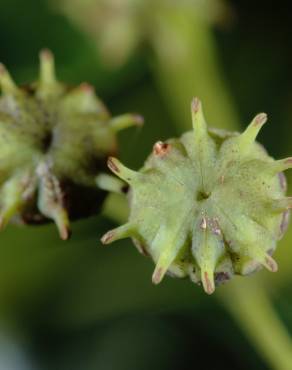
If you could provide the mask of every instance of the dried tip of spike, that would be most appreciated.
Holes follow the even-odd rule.
[[[55,74],[54,61],[54,57],[51,51],[47,49],[43,49],[40,53],[40,79],[42,83],[47,84],[55,83],[56,81]]]
[[[192,100],[191,105],[192,112],[196,114],[201,108],[201,101],[196,97],[195,96]]]
[[[45,48],[40,51],[40,59],[47,61],[52,61],[54,57],[53,56],[52,52],[49,49]]]
[[[261,113],[257,115],[254,119],[253,124],[256,126],[260,125],[261,126],[267,122],[267,118],[268,118],[266,113]]]
[[[60,209],[56,214],[54,218],[54,220],[56,224],[59,231],[60,238],[63,240],[68,240],[71,234],[68,215],[65,209]]]
[[[202,282],[203,286],[204,289],[206,293],[210,295],[211,294],[215,291],[214,274],[208,271],[202,270],[201,277]]]
[[[154,271],[154,272],[152,276],[152,283],[156,285],[160,283],[162,280],[166,272],[166,270],[161,267],[159,267],[157,266]]]
[[[102,244],[106,245],[109,244],[114,241],[125,238],[131,236],[132,233],[133,235],[134,225],[131,223],[127,223],[123,225],[107,232],[108,233],[104,234],[100,240],[101,240]]]
[[[278,271],[278,267],[277,263],[270,255],[266,254],[264,257],[264,260],[261,262],[265,268],[272,272],[276,272]]]
[[[131,182],[137,175],[137,173],[136,172],[131,170],[126,167],[117,159],[113,157],[109,157],[107,161],[107,164],[110,170],[122,179],[128,183],[132,183]]]
[[[71,235],[71,231],[68,226],[63,225],[58,227],[59,231],[60,237],[62,240],[67,240],[69,239]]]
[[[137,114],[125,114],[121,115],[111,119],[110,123],[110,127],[116,132],[118,132],[129,127],[136,126],[140,127],[143,125],[144,121],[143,117]]]
[[[204,116],[201,101],[197,98],[193,98],[191,105],[192,117],[192,123],[195,134],[195,138],[198,139],[202,138],[206,136],[208,131],[207,129],[207,125]]]
[[[276,173],[278,173],[286,170],[292,168],[292,157],[289,157],[287,158],[275,161],[272,165],[272,167]]]
[[[113,230],[108,231],[106,234],[104,234],[100,240],[102,244],[106,245],[111,243],[111,242],[115,240],[115,231]]]
[[[92,85],[86,82],[84,82],[79,85],[79,89],[83,92],[90,95],[94,94],[95,89],[94,88]]]
[[[161,282],[168,269],[177,255],[174,252],[173,248],[168,248],[163,251],[159,257],[154,271],[152,277],[152,282],[157,285]]]
[[[155,143],[153,147],[153,153],[158,156],[162,156],[166,155],[169,151],[171,147],[170,144],[166,143],[161,142],[163,141],[159,141]]]
[[[118,167],[119,162],[116,158],[112,157],[109,157],[107,161],[107,164],[110,170],[115,173],[119,173],[120,172],[119,165]]]
[[[142,127],[144,124],[144,117],[138,114],[134,114],[132,115],[133,119],[133,120],[137,126]]]
[[[267,114],[265,113],[261,113],[257,115],[256,115],[252,121],[245,130],[238,138],[239,139],[239,143],[243,146],[248,146],[252,144],[255,141],[258,134],[260,130],[263,125],[267,120]]]
[[[287,198],[280,199],[276,199],[272,201],[272,209],[277,212],[283,212],[288,210],[292,208],[292,197],[285,197]]]

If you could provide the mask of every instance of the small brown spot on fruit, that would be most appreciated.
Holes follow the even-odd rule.
[[[154,144],[153,149],[154,154],[158,156],[163,156],[167,154],[169,152],[170,148],[170,144],[166,143],[161,142],[163,141],[159,141]]]
[[[200,228],[204,230],[207,228],[207,221],[205,217],[203,217],[200,224]]]

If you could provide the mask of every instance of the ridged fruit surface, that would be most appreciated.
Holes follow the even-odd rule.
[[[195,98],[192,103],[193,130],[184,134],[179,138],[156,143],[143,168],[137,172],[128,169],[115,158],[110,158],[108,164],[111,170],[130,185],[129,198],[131,212],[127,223],[105,234],[101,240],[105,244],[130,236],[139,250],[153,259],[156,265],[152,278],[155,284],[159,283],[166,273],[178,277],[190,277],[192,281],[203,285],[204,290],[209,294],[213,292],[216,284],[229,280],[234,274],[247,275],[259,269],[263,266],[274,273],[277,269],[277,265],[272,255],[287,226],[290,208],[292,204],[291,198],[285,196],[286,189],[283,171],[292,167],[292,158],[276,160],[269,156],[262,146],[255,141],[257,135],[267,118],[265,113],[258,114],[242,134],[208,129],[199,100]]]
[[[127,114],[112,119],[103,104],[95,94],[93,87],[86,83],[74,88],[70,88],[56,79],[53,56],[47,49],[40,53],[40,75],[38,81],[30,85],[22,87],[17,86],[4,66],[0,64],[0,85],[2,92],[0,99],[0,207],[1,227],[5,226],[11,218],[29,223],[39,223],[50,219],[55,221],[62,239],[67,239],[69,235],[69,219],[87,216],[95,212],[100,205],[105,193],[96,187],[96,176],[105,169],[107,156],[116,152],[116,132],[129,126],[141,123],[141,117]]]

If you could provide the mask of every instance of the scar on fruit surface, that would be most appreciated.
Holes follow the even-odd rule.
[[[6,226],[11,220],[31,224],[43,223],[51,220],[56,223],[61,239],[68,239],[70,235],[70,220],[87,217],[98,212],[105,197],[104,186],[110,184],[115,191],[124,184],[105,173],[107,157],[116,153],[117,147],[117,132],[132,126],[142,126],[143,118],[136,114],[124,114],[113,118],[103,103],[95,93],[94,87],[85,82],[76,87],[70,87],[56,79],[54,56],[49,50],[43,50],[40,54],[40,69],[38,81],[23,87],[18,87],[4,66],[0,63],[0,86],[1,90],[0,105],[0,228]]]
[[[268,116],[264,113],[257,114],[242,134],[208,128],[199,98],[194,98],[191,107],[193,130],[185,133],[181,137],[155,143],[152,152],[139,172],[131,170],[114,157],[108,158],[108,165],[112,172],[129,185],[128,197],[130,209],[130,215],[127,223],[108,232],[100,239],[104,245],[119,239],[130,237],[140,252],[151,256],[155,264],[152,280],[154,284],[160,283],[166,273],[176,277],[188,277],[194,282],[202,286],[206,293],[210,294],[214,292],[216,286],[229,280],[235,275],[248,275],[264,267],[274,273],[279,268],[272,256],[278,241],[286,231],[289,219],[289,211],[292,206],[292,197],[286,197],[286,183],[283,171],[292,167],[292,157],[275,161],[255,139]]]

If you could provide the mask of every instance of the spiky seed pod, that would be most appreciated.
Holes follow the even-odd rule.
[[[205,293],[212,294],[216,284],[229,280],[234,274],[247,275],[257,270],[262,266],[273,272],[277,271],[277,264],[271,256],[286,228],[292,199],[285,197],[285,178],[282,171],[292,167],[292,158],[276,160],[269,156],[260,144],[255,141],[257,135],[267,118],[265,113],[258,114],[242,134],[227,132],[208,128],[203,113],[200,101],[194,98],[192,106],[193,131],[187,132],[180,138],[156,143],[144,166],[138,173],[125,167],[116,158],[110,158],[108,164],[111,170],[130,185],[129,197],[131,210],[128,223],[106,233],[102,238],[104,245],[125,237],[131,237],[140,251],[151,256],[156,265],[152,278],[154,284],[160,283],[166,272],[177,277],[189,276],[193,282],[202,283]]]
[[[72,89],[56,80],[53,55],[47,49],[40,53],[40,76],[38,82],[25,87],[17,87],[5,67],[0,64],[0,85],[2,92],[0,99],[0,218],[2,227],[7,224],[12,217],[24,220],[29,223],[41,222],[50,219],[56,223],[62,240],[69,237],[69,219],[87,216],[96,211],[105,194],[96,188],[96,176],[105,169],[107,156],[116,152],[116,132],[124,128],[142,123],[141,116],[128,114],[112,118],[102,103],[95,94],[93,87],[86,83]]]

